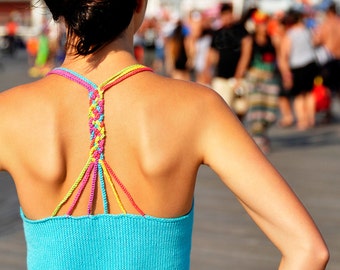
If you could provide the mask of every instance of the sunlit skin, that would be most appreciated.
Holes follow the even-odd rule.
[[[177,217],[188,213],[192,206],[197,171],[202,164],[206,164],[218,174],[222,182],[233,192],[250,216],[279,250],[283,256],[278,269],[320,270],[325,268],[328,258],[327,248],[316,226],[308,213],[286,182],[256,146],[239,121],[220,97],[210,89],[194,83],[166,78],[150,72],[144,72],[128,79],[107,92],[105,98],[107,138],[105,155],[107,160],[146,214],[158,217]],[[48,217],[73,183],[87,159],[89,143],[87,121],[87,93],[83,88],[61,77],[51,75],[35,82],[17,87],[0,94],[0,126],[0,164],[0,169],[7,171],[12,175],[24,213],[32,220]],[[80,73],[98,85],[124,67],[138,63],[133,55],[133,36],[143,20],[146,4],[144,0],[139,0],[132,21],[122,36],[93,55],[76,58],[70,46],[63,66]],[[81,199],[73,215],[82,215],[86,214],[87,202]],[[94,213],[103,212],[99,197]],[[120,213],[119,208],[112,203],[110,213]],[[128,213],[136,213],[135,209],[126,204]],[[108,194],[109,201],[114,201],[113,194]],[[60,213],[65,213],[67,206]]]

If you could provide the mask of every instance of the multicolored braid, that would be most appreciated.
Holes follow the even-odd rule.
[[[109,214],[109,205],[105,186],[107,181],[112,189],[116,200],[122,212],[126,214],[127,212],[117,192],[116,185],[122,190],[138,213],[144,216],[144,212],[139,208],[126,188],[105,160],[104,151],[106,134],[104,120],[104,92],[113,86],[138,73],[145,71],[152,71],[151,69],[142,65],[137,64],[128,67],[119,72],[98,86],[83,76],[75,72],[65,68],[55,68],[47,74],[56,74],[69,79],[83,86],[88,90],[89,96],[89,110],[90,148],[89,157],[79,176],[69,191],[53,212],[51,216],[56,216],[62,207],[72,196],[77,190],[72,203],[66,214],[71,216],[85,188],[91,179],[91,189],[87,212],[90,216],[93,211],[93,204],[98,181],[99,181],[103,203],[104,210],[104,214]]]

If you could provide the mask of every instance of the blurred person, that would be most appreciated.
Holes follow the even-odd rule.
[[[14,56],[14,55],[16,48],[16,40],[18,28],[18,25],[12,17],[13,16],[10,16],[5,26],[5,39],[7,40],[8,44],[8,48],[7,50],[10,56]]]
[[[63,62],[65,60],[66,52],[65,46],[66,44],[67,35],[65,25],[64,23],[59,22],[58,24],[58,28],[57,45],[55,58],[54,63],[55,61],[55,66],[60,66]]]
[[[49,41],[48,34],[49,30],[47,25],[44,25],[42,30],[39,36],[38,37],[38,49],[36,55],[35,61],[34,62],[34,66],[29,69],[29,75],[34,78],[41,77],[45,76],[48,73],[52,67],[50,66],[49,59],[50,48],[49,47]]]
[[[269,35],[272,41],[275,45],[278,48],[281,43],[283,36],[285,32],[285,28],[282,22],[283,17],[284,19],[285,13],[281,11],[278,11],[269,17],[267,29]]]
[[[142,64],[144,63],[144,57],[145,59],[144,52],[144,45],[143,34],[140,28],[135,34],[134,37],[133,41],[134,47],[134,55],[139,63]]]
[[[35,61],[35,65],[40,68],[44,68],[48,63],[49,55],[50,51],[48,33],[49,32],[48,28],[44,28],[40,35],[39,36],[38,41],[39,39],[37,56]]]
[[[210,81],[209,77],[206,72],[205,70],[205,66],[206,64],[209,51],[212,38],[212,34],[211,29],[207,28],[202,28],[202,30],[201,34],[197,40],[196,39],[195,48],[195,53],[196,51],[194,62],[195,60],[194,65],[196,80],[196,82],[206,85],[209,85]]]
[[[47,30],[45,31],[48,39],[48,49],[49,47],[48,57],[46,65],[47,66],[51,69],[56,66],[59,66],[63,61],[65,57],[65,48],[66,30],[63,23],[59,22],[50,21],[46,24]]]
[[[191,55],[193,64],[194,80],[198,83],[204,84],[205,85],[209,85],[210,81],[205,69],[208,55],[212,39],[212,31],[209,20],[204,14],[203,12],[197,11],[192,11],[190,17],[190,24],[191,46]]]
[[[49,49],[48,58],[47,60],[48,64],[51,68],[52,69],[56,64],[57,55],[59,48],[60,28],[59,23],[56,22],[52,20],[53,21],[49,21],[47,25],[48,29],[48,31],[46,31],[47,39],[48,37],[48,45]]]
[[[278,74],[279,78],[280,91],[279,93],[278,104],[280,113],[279,114],[278,127],[284,128],[291,127],[294,123],[294,115],[291,103],[292,99],[291,95],[289,90],[285,89],[282,78],[281,73]],[[287,29],[283,22],[284,22],[285,13],[281,12],[277,12],[279,13],[274,14],[269,21],[268,26],[268,33],[276,49],[277,55],[280,55],[280,50],[282,46],[282,41],[285,35]]]
[[[37,55],[39,44],[38,38],[34,36],[30,37],[29,37],[26,42],[26,48],[28,60],[28,64],[29,68],[32,68],[35,64],[35,60]]]
[[[221,28],[213,33],[212,42],[207,61],[206,70],[205,72],[211,76],[210,82],[213,89],[222,96],[227,103],[241,119],[246,112],[242,109],[239,111],[233,106],[233,102],[236,96],[235,93],[236,89],[246,88],[243,79],[249,64],[251,53],[251,38],[244,26],[244,23],[239,24],[235,22],[232,4],[228,3],[221,4],[220,13]]]
[[[323,21],[317,28],[315,31],[315,43],[320,46],[317,55],[318,53],[322,66],[322,74],[324,81],[324,85],[326,86],[334,93],[340,94],[340,17],[337,13],[336,8],[336,4],[332,3],[326,11],[326,15]]]
[[[280,85],[280,90],[279,94],[278,103],[280,114],[280,119],[278,122],[278,126],[282,128],[288,128],[294,125],[295,120],[294,119],[294,114],[292,106],[292,97],[289,91],[283,85],[283,81],[281,76]]]
[[[158,21],[156,29],[157,33],[157,36],[155,42],[155,58],[153,63],[153,67],[154,71],[160,74],[166,74],[165,63],[165,47],[166,39],[171,31],[172,30],[173,24],[171,23],[170,16],[166,11],[164,11],[162,16]],[[169,30],[169,26],[170,28],[171,30]]]
[[[302,20],[302,13],[292,10],[290,10],[286,15],[284,22],[287,28],[287,30],[282,42],[280,50],[279,63],[280,70],[282,77],[284,88],[290,92],[290,94],[293,98],[293,106],[296,119],[296,125],[298,130],[305,130],[314,126],[315,124],[315,101],[312,92],[314,85],[314,80],[319,71],[316,63],[316,59],[311,35],[310,31],[306,28]]]
[[[175,28],[170,36],[166,39],[165,50],[166,71],[172,78],[184,80],[190,80],[190,76],[189,53],[190,41],[188,37],[189,33],[188,28],[184,25],[182,20],[179,20],[177,23]]]
[[[125,269],[190,270],[190,255],[194,216],[194,194],[198,170],[201,165],[207,165],[218,174],[221,180],[235,195],[249,215],[280,252],[279,270],[300,269],[325,270],[329,256],[327,247],[316,225],[306,209],[284,179],[261,152],[222,98],[209,88],[195,83],[163,77],[153,72],[150,68],[140,65],[134,57],[133,38],[144,17],[147,1],[143,0],[114,1],[110,0],[63,1],[45,0],[55,20],[63,18],[68,28],[67,53],[62,66],[54,69],[42,79],[0,93],[0,170],[8,171],[15,183],[20,203],[27,248],[27,269],[71,269]]]
[[[279,120],[277,122],[279,127],[284,128],[291,127],[294,123],[294,115],[291,103],[292,98],[289,91],[283,87],[283,83],[282,78],[280,73],[276,75],[278,76],[280,89],[278,97],[279,116]],[[281,11],[274,13],[269,19],[268,24],[268,34],[272,42],[275,47],[277,56],[280,54],[279,52],[282,45],[282,41],[286,31],[285,26],[283,23],[283,20],[285,16],[285,13]]]
[[[279,85],[279,80],[277,72],[276,57],[277,53],[276,44],[271,39],[268,33],[268,22],[270,17],[266,14],[260,11],[256,11],[251,17],[255,24],[255,31],[252,37],[252,56],[249,69],[246,76],[249,88],[249,109],[246,118],[247,125],[249,126],[250,132],[253,138],[261,150],[265,153],[269,153],[270,149],[270,142],[267,133],[270,126],[275,123],[277,118],[278,96],[280,88]]]
[[[143,36],[144,56],[144,64],[149,67],[153,67],[154,62],[155,58],[156,49],[157,31],[157,25],[158,23],[156,18],[152,17],[145,20],[143,24],[143,31],[142,29]]]

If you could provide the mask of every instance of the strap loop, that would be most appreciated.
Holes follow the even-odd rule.
[[[146,214],[139,208],[128,191],[105,160],[105,146],[106,132],[104,120],[104,107],[105,103],[104,96],[105,91],[134,75],[144,71],[153,71],[142,65],[136,64],[125,68],[98,86],[83,76],[71,70],[64,68],[57,68],[48,73],[48,75],[53,74],[59,75],[80,84],[88,90],[89,104],[89,110],[88,114],[89,118],[90,144],[89,158],[77,179],[66,195],[53,212],[51,216],[57,216],[63,206],[73,195],[77,189],[72,203],[66,215],[72,215],[79,201],[81,196],[92,175],[90,197],[88,203],[88,215],[92,214],[98,180],[100,187],[104,210],[104,214],[109,214],[109,206],[105,184],[109,183],[114,194],[114,196],[122,212],[126,214],[127,212],[123,205],[116,188],[114,182],[118,185],[135,209],[143,216]]]

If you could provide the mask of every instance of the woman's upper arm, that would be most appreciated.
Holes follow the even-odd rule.
[[[277,247],[283,252],[288,251],[294,246],[309,241],[311,236],[320,240],[320,235],[314,223],[301,203],[283,178],[262,153],[255,144],[236,117],[233,115],[223,102],[216,99],[209,107],[208,113],[201,119],[204,123],[202,140],[203,150],[203,157],[204,163],[211,167],[219,176],[224,183],[235,195],[252,218]]]
[[[6,143],[5,135],[6,125],[4,118],[6,115],[5,108],[5,104],[6,106],[3,96],[5,95],[2,93],[0,93],[0,150],[0,171],[4,170],[4,162],[6,150],[6,144],[8,144],[8,142]]]
[[[13,152],[13,148],[16,144],[11,132],[14,129],[18,130],[20,135],[24,135],[21,132],[19,123],[17,123],[21,120],[17,117],[17,113],[21,112],[21,109],[19,105],[17,98],[19,94],[11,89],[0,93],[0,170],[6,170],[11,159],[10,157]]]
[[[251,60],[252,54],[253,39],[252,38],[249,34],[248,36],[244,37],[241,42],[241,54],[235,73],[234,77],[240,79],[238,78],[243,78],[246,72]]]
[[[285,67],[288,67],[289,65],[289,58],[291,43],[290,45],[290,40],[286,35],[282,40],[279,51],[279,59],[283,65],[284,63]]]
[[[291,89],[293,85],[293,79],[290,67],[290,63],[289,62],[291,47],[291,42],[290,40],[286,35],[283,39],[279,49],[278,65],[281,73],[284,88],[287,89]]]

